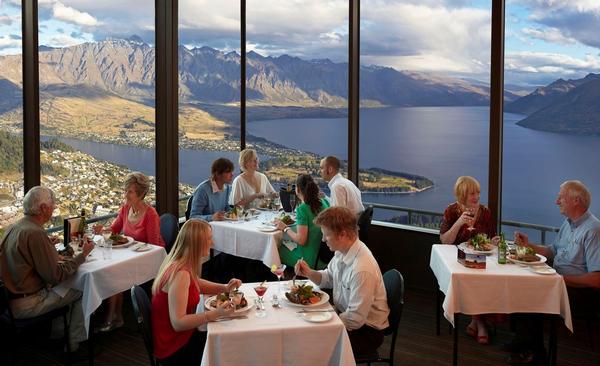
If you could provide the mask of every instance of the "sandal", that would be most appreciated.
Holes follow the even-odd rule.
[[[106,322],[99,327],[97,328],[98,332],[103,332],[103,333],[112,331],[113,330],[121,327],[125,324],[123,320],[119,320],[119,321]]]
[[[489,342],[489,337],[488,335],[480,336],[479,335],[475,338],[477,339],[477,343],[484,345],[489,345],[490,341]]]

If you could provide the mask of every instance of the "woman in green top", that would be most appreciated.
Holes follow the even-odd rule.
[[[279,252],[281,261],[288,266],[294,266],[298,260],[302,258],[313,267],[315,264],[319,250],[322,237],[322,233],[319,226],[313,223],[314,218],[323,210],[329,207],[327,200],[319,198],[319,188],[310,175],[306,174],[300,174],[296,181],[296,195],[302,202],[296,209],[296,229],[293,230],[282,222],[278,222],[278,228],[286,233],[289,238],[297,244],[296,249],[290,250],[284,245],[279,248]]]

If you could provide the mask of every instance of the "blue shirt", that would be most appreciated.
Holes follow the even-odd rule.
[[[231,190],[231,186],[226,183],[221,191],[212,180],[204,180],[196,189],[193,195],[192,204],[190,215],[190,218],[199,218],[210,222],[214,213],[221,211],[225,211],[229,208],[228,200]]]
[[[549,248],[554,252],[554,260],[553,265],[557,272],[563,275],[580,275],[592,272],[600,271],[600,220],[588,211],[576,220],[566,219],[560,228],[558,235],[554,243]]]

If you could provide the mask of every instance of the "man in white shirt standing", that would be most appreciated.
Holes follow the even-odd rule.
[[[381,272],[378,264],[367,246],[358,239],[357,222],[356,216],[348,209],[343,207],[332,207],[323,211],[315,218],[314,223],[322,227],[323,239],[335,254],[325,270],[317,271],[311,269],[305,261],[299,260],[295,267],[295,272],[299,275],[307,277],[321,288],[332,288],[334,305],[348,332],[353,351],[356,357],[373,353],[383,342],[383,330],[389,326],[388,320],[389,310],[386,293]]]
[[[357,216],[365,209],[362,203],[361,191],[355,186],[353,182],[342,176],[339,172],[341,165],[340,160],[333,156],[327,156],[320,161],[320,174],[323,179],[328,182],[331,194],[330,201],[331,206],[340,206],[348,208]]]

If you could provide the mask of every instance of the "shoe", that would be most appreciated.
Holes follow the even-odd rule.
[[[525,351],[511,354],[506,361],[511,365],[520,366],[527,366],[531,365],[535,366],[540,365],[545,365],[546,361],[545,352],[536,353],[536,352],[529,350]]]
[[[468,335],[475,338],[476,336],[477,338],[477,328],[470,325],[468,327],[467,325],[466,331],[467,335]]]
[[[480,336],[479,335],[475,338],[477,339],[477,343],[484,345],[489,345],[490,341],[489,342],[489,337],[488,335]]]
[[[123,320],[119,320],[121,321],[117,321],[107,322],[97,328],[99,333],[100,332],[105,333],[105,332],[109,332],[115,329],[122,327],[124,324]]]

